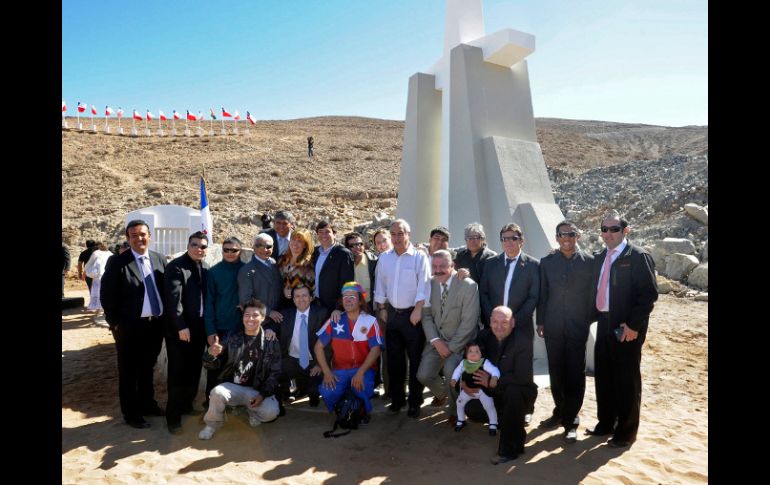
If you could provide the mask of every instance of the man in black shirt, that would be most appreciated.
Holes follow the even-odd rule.
[[[92,255],[93,251],[97,249],[96,242],[93,240],[86,240],[86,249],[79,254],[77,268],[78,272],[78,278],[86,281],[88,288],[90,293],[92,282],[92,278],[85,275],[84,267]]]

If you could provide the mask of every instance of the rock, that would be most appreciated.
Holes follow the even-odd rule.
[[[679,253],[670,254],[666,259],[666,276],[672,279],[680,281],[687,277],[692,270],[697,267],[699,263],[696,257],[691,255]]]
[[[658,292],[660,294],[665,294],[669,293],[673,291],[681,291],[682,287],[680,283],[671,280],[661,275],[657,275],[656,277]]]
[[[684,204],[684,208],[688,215],[701,222],[705,225],[708,225],[708,213],[707,209],[696,204],[692,203]]]
[[[700,293],[696,295],[695,294],[694,300],[697,301],[703,301],[708,302],[708,293],[706,292],[702,293]]]
[[[708,240],[706,240],[701,254],[701,260],[704,261],[708,261]]]
[[[690,273],[688,277],[688,285],[693,286],[700,289],[708,289],[708,263],[704,263],[706,264],[701,264],[694,268]]]
[[[695,255],[695,245],[691,240],[682,238],[675,238],[667,237],[662,240],[655,243],[656,247],[660,247],[669,254],[677,253],[691,255]]]

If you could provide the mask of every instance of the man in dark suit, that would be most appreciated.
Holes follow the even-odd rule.
[[[346,282],[354,281],[354,258],[350,251],[335,241],[335,228],[327,221],[320,221],[316,227],[316,234],[319,244],[315,249],[312,259],[315,270],[315,298],[330,312],[336,309],[342,287]]]
[[[154,398],[153,379],[153,369],[162,345],[163,321],[165,317],[164,287],[165,257],[149,248],[151,238],[148,224],[142,220],[131,220],[127,226],[125,233],[132,250],[109,258],[101,283],[100,298],[105,316],[116,343],[118,367],[120,406],[125,422],[134,428],[149,428],[150,424],[142,416],[164,415]]]
[[[296,220],[291,212],[287,210],[283,210],[276,212],[273,221],[273,228],[264,231],[264,234],[268,234],[273,240],[273,246],[271,256],[276,262],[288,249],[292,232],[296,225]]]
[[[565,428],[564,441],[574,443],[577,439],[578,414],[582,406],[585,388],[585,353],[593,305],[590,300],[594,257],[579,249],[577,243],[581,235],[579,230],[573,221],[565,220],[556,225],[556,239],[560,249],[540,259],[540,292],[537,313],[537,334],[545,339],[552,396],[555,405],[551,416],[539,424],[541,428],[553,428],[561,425]]]
[[[275,261],[270,255],[274,246],[273,239],[265,233],[261,233],[256,236],[253,244],[254,254],[252,260],[241,268],[238,273],[238,284],[239,304],[242,306],[252,298],[260,300],[266,307],[266,314],[268,318],[277,323],[281,322],[283,317],[278,310],[283,285],[281,277]]]
[[[166,330],[166,344],[168,359],[168,402],[166,410],[166,419],[169,432],[173,434],[181,433],[181,415],[192,412],[194,400],[197,394],[200,379],[202,364],[201,357],[206,345],[206,334],[203,315],[204,303],[206,296],[208,264],[203,261],[207,251],[208,244],[206,234],[199,231],[189,236],[188,241],[187,252],[170,262],[166,267],[165,288],[169,317]]]
[[[319,386],[323,378],[321,369],[315,361],[313,351],[317,338],[316,334],[327,319],[328,311],[313,301],[313,297],[308,288],[300,285],[292,289],[292,297],[296,307],[289,307],[282,310],[283,320],[278,328],[282,358],[282,371],[280,380],[281,388],[279,399],[286,400],[289,396],[289,381],[295,378],[299,395],[308,394],[310,407],[316,407],[319,403]]]
[[[492,309],[500,305],[508,306],[513,311],[514,331],[529,343],[530,360],[533,358],[534,328],[533,315],[538,302],[540,285],[539,270],[539,260],[521,251],[524,241],[523,233],[516,223],[504,225],[500,232],[500,237],[503,253],[485,262],[479,289],[484,327],[488,326]],[[525,416],[525,423],[529,424],[534,408],[533,401]]]
[[[611,210],[603,217],[601,225],[601,236],[606,245],[605,250],[595,256],[592,299],[595,303],[594,315],[598,321],[595,348],[595,377],[598,423],[588,434],[599,436],[614,434],[607,444],[613,447],[622,448],[630,446],[636,439],[639,424],[641,401],[641,375],[640,371],[641,351],[646,335],[650,313],[658,296],[653,260],[649,253],[628,241],[625,236],[631,231],[627,221],[615,210]]]

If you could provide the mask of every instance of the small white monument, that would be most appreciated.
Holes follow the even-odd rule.
[[[492,249],[500,251],[499,230],[505,224],[515,222],[521,226],[525,236],[524,251],[540,259],[557,246],[554,239],[555,225],[564,218],[554,199],[540,146],[537,142],[526,57],[535,50],[535,37],[529,34],[507,28],[485,36],[481,0],[446,0],[444,55],[425,73],[419,72],[410,77],[397,211],[397,216],[410,222],[415,240],[426,241],[431,228],[440,224],[447,227],[459,245],[466,224],[476,221],[482,223],[488,235],[487,242]]]

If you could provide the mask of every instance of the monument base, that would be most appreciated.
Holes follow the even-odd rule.
[[[110,127],[106,125],[105,125],[104,129],[104,133],[107,134],[111,133],[110,132]]]

